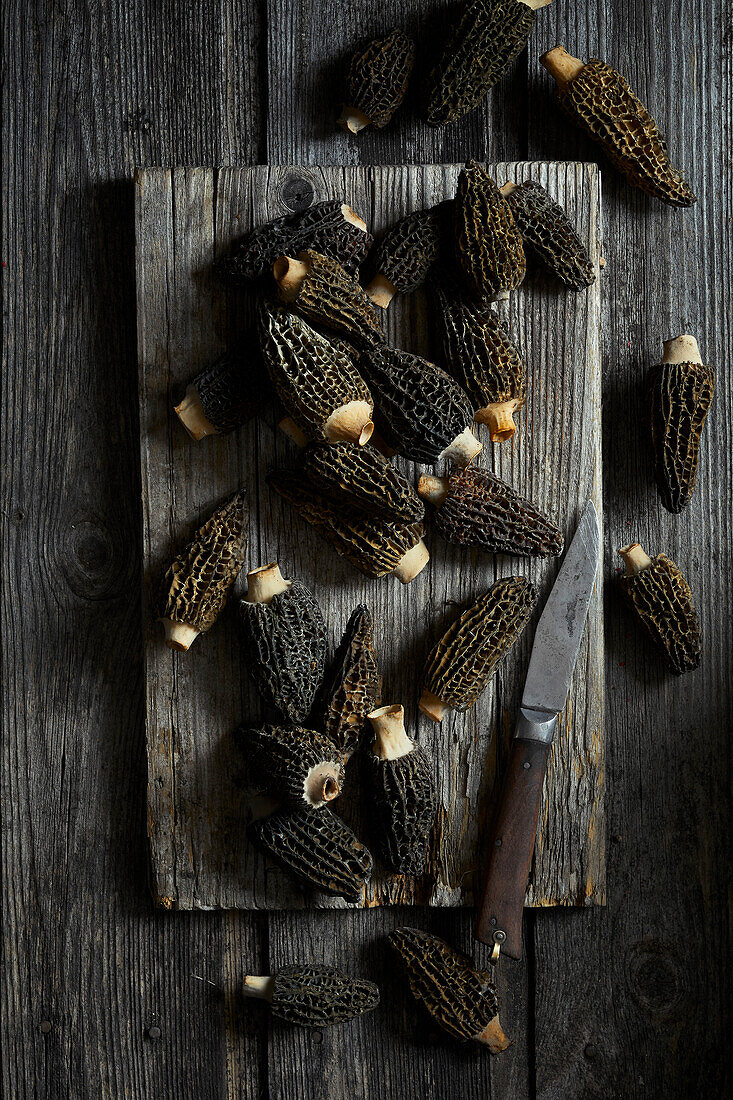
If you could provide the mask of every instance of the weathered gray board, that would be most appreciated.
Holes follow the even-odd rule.
[[[237,486],[246,485],[250,506],[248,568],[277,558],[285,575],[299,578],[315,591],[325,612],[333,651],[353,606],[364,601],[374,612],[386,701],[404,702],[409,730],[433,756],[440,795],[440,815],[430,875],[418,882],[377,872],[362,905],[417,903],[451,906],[473,903],[474,871],[483,865],[480,840],[512,729],[533,632],[532,625],[476,708],[464,715],[449,713],[438,727],[419,715],[416,705],[420,671],[426,653],[449,622],[497,577],[517,572],[529,576],[546,596],[560,563],[485,556],[446,545],[429,529],[430,565],[407,587],[392,579],[368,580],[335,555],[263,482],[270,467],[297,461],[297,450],[274,426],[273,415],[227,436],[191,443],[171,409],[190,377],[235,338],[243,323],[237,299],[227,301],[211,272],[212,262],[248,227],[288,211],[287,199],[313,191],[313,201],[342,195],[377,232],[405,213],[453,195],[458,166],[430,166],[142,170],[136,177],[137,288],[143,519],[149,830],[154,894],[159,905],[182,908],[291,908],[345,904],[300,889],[246,840],[245,829],[251,813],[230,731],[244,718],[256,721],[262,710],[241,662],[234,600],[209,634],[198,639],[188,654],[177,654],[164,647],[153,601],[155,585],[175,542]],[[513,442],[493,448],[486,435],[480,460],[557,518],[568,539],[588,496],[601,514],[599,284],[577,296],[535,271],[503,308],[528,364],[529,393]],[[599,581],[571,692],[546,783],[528,906],[604,904],[605,900],[603,623]],[[494,165],[496,180],[535,178],[567,207],[597,263],[600,255],[599,178],[595,164]],[[407,348],[430,355],[426,302],[421,293],[393,302],[386,320],[390,339]],[[403,468],[416,478],[422,469],[405,462]]]

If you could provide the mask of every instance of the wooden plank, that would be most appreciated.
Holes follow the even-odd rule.
[[[266,426],[253,424],[240,434],[191,445],[171,411],[175,396],[194,371],[221,348],[225,324],[207,266],[233,235],[283,212],[283,196],[298,188],[317,199],[342,194],[379,231],[410,210],[433,204],[454,192],[457,166],[224,170],[215,184],[212,170],[145,171],[138,178],[138,221],[141,429],[145,515],[147,696],[150,737],[150,831],[157,898],[166,906],[282,908],[344,904],[302,892],[284,872],[267,867],[255,849],[241,839],[246,807],[237,780],[241,770],[229,735],[240,719],[257,719],[261,709],[244,679],[234,609],[187,655],[172,654],[163,647],[149,596],[179,532],[242,483],[251,495],[249,567],[274,559],[318,593],[335,646],[353,606],[364,601],[373,609],[386,696],[405,703],[410,726],[435,762],[440,808],[440,842],[426,883],[377,873],[361,904],[369,906],[420,901],[437,906],[471,904],[474,872],[480,875],[484,859],[479,840],[494,785],[497,728],[501,730],[499,758],[509,734],[530,641],[471,713],[446,717],[440,727],[417,715],[416,698],[424,656],[460,606],[473,600],[500,574],[524,572],[547,594],[558,562],[497,561],[432,540],[432,563],[411,586],[369,581],[323,547],[315,533],[294,522],[291,509],[263,485],[268,468],[294,460],[292,444]],[[587,497],[592,496],[600,512],[598,288],[570,300],[537,275],[513,300],[511,324],[527,354],[531,385],[519,432],[510,448],[487,448],[483,460],[560,520],[569,536]],[[596,597],[571,698],[548,782],[529,904],[594,904],[604,900],[602,615]],[[535,175],[567,205],[598,258],[597,171],[587,166],[496,165],[497,177]],[[422,293],[394,302],[386,321],[390,338],[397,344],[430,355],[427,303]],[[357,830],[364,835],[364,813],[356,810]],[[421,472],[403,462],[408,477]]]

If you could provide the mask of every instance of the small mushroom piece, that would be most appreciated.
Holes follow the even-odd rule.
[[[534,254],[546,268],[567,287],[579,291],[589,286],[595,281],[596,275],[592,261],[574,226],[561,206],[551,198],[545,188],[535,181],[526,181],[518,185],[508,181],[500,190],[508,202],[516,225],[522,237],[525,251]]]
[[[697,201],[686,181],[669,159],[666,141],[648,111],[631,90],[625,79],[612,67],[597,58],[584,63],[573,57],[560,45],[541,56],[540,61],[557,83],[557,98],[567,115],[601,146],[614,167],[623,174],[632,185],[672,206],[689,207]]]
[[[440,722],[448,708],[463,711],[473,706],[525,628],[537,601],[537,593],[533,585],[524,577],[506,577],[497,581],[449,627],[428,656],[422,678],[423,689],[419,704],[420,710],[435,722]]]
[[[267,475],[267,484],[293,505],[301,516],[341,555],[365,575],[376,578],[392,573],[405,585],[420,573],[429,560],[429,553],[422,539],[424,528],[422,522],[406,523],[376,519],[361,510],[332,498],[325,497],[301,474],[295,471],[276,470]]]
[[[454,206],[455,220],[454,255],[467,291],[474,296],[486,300],[505,297],[521,283],[525,276],[526,262],[521,235],[514,221],[511,209],[494,181],[485,169],[475,161],[469,161],[460,172]]]
[[[373,710],[368,717],[373,726],[375,738],[370,750],[365,753],[368,763],[367,779],[380,855],[386,866],[394,873],[419,875],[425,872],[429,838],[435,822],[437,802],[433,770],[426,752],[408,737],[404,724],[404,709],[400,704]]]
[[[353,359],[312,328],[304,319],[284,308],[263,302],[259,312],[261,346],[265,363],[278,396],[297,426],[306,438],[331,441],[346,440],[362,445],[370,438],[373,428],[372,416],[373,403],[369,387],[355,367]]]
[[[399,29],[395,29],[383,39],[374,39],[352,57],[347,78],[346,91],[342,112],[337,122],[345,131],[355,134],[370,125],[377,129],[385,127],[403,101],[415,60],[415,43]]]
[[[421,476],[417,490],[422,498],[435,506],[434,522],[443,538],[452,544],[478,548],[489,553],[541,557],[559,554],[564,546],[562,532],[529,501],[519,495],[507,484],[488,471],[474,466],[454,471],[448,477]]]
[[[315,203],[306,209],[256,227],[237,242],[230,255],[220,261],[216,268],[223,278],[234,283],[247,282],[271,275],[273,262],[283,254],[294,255],[307,248],[311,248],[340,263],[349,274],[356,274],[374,241],[363,219],[346,203],[336,199]]]
[[[245,976],[243,990],[244,996],[260,998],[269,1001],[273,1015],[292,1025],[319,1029],[349,1021],[377,1007],[380,998],[378,987],[372,982],[352,977],[334,967],[322,964],[297,964],[284,967],[273,976]]]
[[[410,523],[422,521],[425,509],[413,487],[385,456],[370,446],[361,447],[345,441],[326,444],[313,444],[305,451],[303,468],[314,486],[325,494],[346,503],[350,502],[365,511],[378,517]]]
[[[514,416],[524,407],[526,392],[525,368],[521,357],[495,310],[480,300],[468,300],[444,279],[433,279],[430,284],[437,301],[438,326],[442,339],[443,356],[449,370],[467,393],[473,405],[476,422],[487,425],[492,443],[510,440],[516,431]]]
[[[366,292],[376,305],[386,309],[395,293],[409,294],[422,285],[439,254],[441,246],[441,231],[447,209],[452,209],[452,200],[435,207],[410,213],[393,225],[382,237],[376,250],[375,266],[377,274],[366,288]]]
[[[382,684],[374,642],[374,625],[371,613],[365,605],[359,605],[352,614],[348,622],[323,694],[323,729],[344,756],[349,757],[356,748],[364,730],[367,716],[380,702]]]
[[[239,490],[199,528],[188,545],[172,561],[163,578],[164,597],[161,618],[164,627],[166,644],[172,649],[186,651],[198,635],[210,629],[220,613],[245,561],[247,542],[246,522],[248,513],[244,490]]]
[[[357,838],[350,828],[328,807],[306,807],[292,811],[281,810],[252,822],[250,829],[253,839],[274,859],[305,884],[322,892],[334,896],[343,896],[347,901],[356,902],[361,900],[372,871],[372,857],[368,850]]]
[[[460,386],[446,371],[416,355],[393,348],[383,347],[373,349],[362,357],[362,367],[377,398],[378,427],[387,442],[396,446],[399,454],[415,462],[433,464],[440,460],[449,460],[459,465],[469,464],[483,448],[472,432],[473,409],[467,395]]]
[[[683,335],[665,342],[663,362],[652,370],[649,382],[649,396],[652,444],[656,479],[663,505],[670,513],[680,513],[690,501],[695,485],[701,436],[714,391],[715,377],[713,369],[702,362],[697,342],[693,336]]]
[[[262,788],[290,803],[315,807],[323,806],[339,796],[343,780],[343,763],[339,752],[333,742],[316,731],[302,728],[266,725],[257,729],[242,726],[236,732],[236,738],[245,755],[248,774],[254,782],[261,784]]]
[[[510,1044],[500,1025],[499,1016],[500,1005],[492,974],[475,970],[470,959],[452,948],[440,938],[422,930],[404,927],[392,932],[389,937],[392,945],[400,955],[406,969],[413,997],[422,1004],[439,1026],[453,1038],[460,1041],[473,1040],[487,1046],[493,1055],[506,1049]]]
[[[310,711],[323,676],[326,650],[326,627],[322,612],[313,594],[301,582],[283,579],[278,563],[273,562],[248,572],[248,594],[238,602],[247,669],[264,700],[279,711],[283,718],[294,724],[302,723]]]
[[[626,567],[626,574],[620,577],[621,588],[626,600],[640,622],[661,652],[670,671],[677,675],[697,669],[701,661],[701,628],[690,588],[678,566],[661,552],[652,560],[638,543],[633,543],[619,550]]]
[[[281,256],[273,264],[273,273],[277,283],[281,300],[310,321],[345,337],[362,348],[384,343],[386,339],[376,308],[362,286],[337,262],[313,250],[299,252],[296,259],[286,254]]]
[[[461,8],[439,61],[428,78],[426,119],[429,125],[437,126],[460,119],[476,107],[488,92],[501,78],[525,46],[535,22],[535,10],[547,5],[552,0],[468,0]]]
[[[250,420],[260,411],[269,387],[265,381],[266,373],[261,363],[257,363],[255,370],[244,356],[225,354],[216,361],[203,369],[188,385],[183,399],[174,409],[189,435],[195,442],[209,435],[228,433]]]

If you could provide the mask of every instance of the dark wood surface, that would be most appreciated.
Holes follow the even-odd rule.
[[[4,337],[2,423],[3,863],[2,1080],[6,1097],[418,1097],[674,1097],[727,1095],[729,976],[727,969],[731,695],[731,336],[730,13],[720,0],[632,0],[552,5],[541,12],[534,41],[484,107],[455,128],[429,132],[416,117],[417,87],[390,129],[354,141],[332,130],[339,64],[358,36],[400,22],[436,43],[445,25],[445,4],[405,0],[381,5],[239,0],[93,3],[10,0],[3,5],[2,276]],[[395,971],[383,935],[406,916],[398,910],[265,915],[154,912],[146,881],[144,731],[140,605],[140,537],[132,175],[135,165],[452,161],[471,155],[486,159],[595,159],[597,151],[559,116],[536,56],[559,41],[579,57],[598,55],[617,63],[655,114],[700,197],[693,211],[673,212],[626,188],[610,170],[604,172],[604,429],[609,857],[607,908],[532,913],[527,917],[525,960],[501,967],[502,1022],[516,1045],[496,1061],[480,1050],[456,1049],[424,1026]],[[680,518],[664,513],[656,495],[641,420],[642,381],[665,337],[691,330],[719,376],[694,500]],[[689,577],[705,626],[704,658],[699,672],[672,681],[634,627],[612,587],[617,548],[637,536],[651,553],[665,549]],[[383,989],[383,1008],[352,1026],[317,1037],[269,1025],[261,1004],[243,1006],[236,989],[245,970],[265,972],[297,954],[320,955],[376,979]],[[408,918],[470,950],[472,914],[416,910]]]

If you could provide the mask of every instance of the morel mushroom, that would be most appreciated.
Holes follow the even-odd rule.
[[[510,181],[500,188],[500,192],[507,200],[515,222],[524,242],[525,252],[530,251],[567,287],[579,291],[591,285],[596,277],[593,264],[584,245],[562,207],[552,199],[546,190],[536,181],[526,181],[518,185]]]
[[[379,704],[382,684],[374,645],[372,616],[366,605],[359,605],[350,617],[335,659],[330,679],[324,691],[323,726],[326,734],[344,755],[348,756],[356,749],[365,726],[366,716]]]
[[[271,275],[273,262],[283,254],[295,254],[310,247],[340,263],[349,274],[355,274],[374,242],[364,221],[351,207],[337,199],[315,203],[305,210],[271,221],[252,230],[236,245],[231,255],[219,262],[218,271],[225,278],[235,283],[254,280]]]
[[[418,356],[401,350],[384,347],[373,349],[362,358],[362,366],[378,399],[377,408],[378,427],[389,443],[394,443],[401,455],[415,462],[433,464],[440,460],[450,460],[460,465],[467,465],[481,451],[482,445],[472,433],[473,409],[467,396],[459,385],[446,371]]]
[[[250,827],[253,838],[278,862],[299,879],[321,892],[355,902],[361,899],[372,870],[372,857],[368,850],[357,838],[349,827],[327,807],[305,807],[294,811],[279,810],[267,817],[254,821]]]
[[[543,557],[561,553],[563,546],[562,532],[529,501],[517,494],[510,486],[490,472],[474,466],[452,471],[449,477],[421,476],[417,491],[422,498],[435,506],[434,522],[445,540],[456,545],[474,547],[490,553]]]
[[[474,1040],[487,1046],[492,1054],[496,1054],[506,1049],[510,1044],[500,1025],[499,1012],[500,1006],[492,975],[487,971],[476,971],[467,957],[451,948],[445,941],[427,932],[411,928],[399,928],[390,934],[390,941],[401,957],[407,971],[412,995],[417,1001],[421,1002],[439,1026],[455,1039],[462,1041]]]
[[[428,840],[434,824],[437,807],[435,785],[431,763],[425,751],[407,736],[404,724],[404,708],[399,705],[383,707],[371,712],[368,717],[374,729],[375,740],[366,754],[368,771],[367,780],[372,800],[372,807],[381,858],[390,871],[399,874],[422,874],[426,868]]]
[[[463,711],[473,706],[526,626],[537,601],[537,593],[533,585],[524,577],[507,577],[496,581],[491,588],[448,629],[429,655],[422,676],[423,689],[419,704],[420,710],[435,722],[440,722],[448,708]]]
[[[369,388],[354,365],[353,359],[318,333],[299,316],[282,307],[262,303],[259,315],[261,344],[265,363],[280,400],[306,437],[311,439],[348,440],[362,445],[370,438],[373,428],[372,420],[373,402]]]
[[[245,494],[243,490],[236,493],[197,530],[191,541],[169,566],[162,581],[165,595],[161,617],[164,628],[166,645],[180,651],[187,651],[197,635],[210,629],[223,608],[229,593],[245,561],[247,543]]]
[[[236,732],[237,741],[246,755],[247,774],[263,788],[291,803],[319,807],[338,797],[343,781],[343,763],[338,749],[328,738],[315,731],[298,727],[266,726],[256,729],[241,726]]]
[[[273,976],[245,976],[243,991],[245,996],[261,998],[268,1001],[273,1015],[293,1025],[319,1029],[349,1021],[377,1007],[380,998],[378,987],[370,981],[354,978],[333,967],[321,964],[289,965]]]
[[[676,564],[662,553],[651,559],[637,542],[622,548],[619,552],[625,563],[627,572],[620,579],[623,594],[639,620],[661,652],[670,671],[677,675],[696,669],[701,662],[701,627],[689,585]]]
[[[504,325],[493,308],[484,302],[466,299],[444,280],[435,279],[430,282],[438,303],[438,325],[442,338],[443,356],[449,370],[466,391],[473,404],[476,422],[488,425],[491,442],[502,442],[511,438],[517,429],[513,418],[524,406],[526,393],[525,370],[523,362]]]
[[[384,343],[386,339],[375,307],[363,288],[339,263],[313,250],[299,252],[296,259],[284,254],[274,262],[273,271],[282,301],[313,322],[344,336],[362,348]]]
[[[472,160],[460,172],[454,206],[455,229],[454,248],[455,259],[468,292],[482,299],[506,298],[509,292],[521,283],[525,275],[526,263],[521,235],[515,224],[511,209],[494,181],[485,169]]]
[[[380,241],[376,251],[375,266],[377,273],[366,288],[366,292],[374,303],[381,308],[387,308],[395,293],[409,294],[422,285],[439,254],[441,245],[441,229],[446,210],[452,208],[452,202],[446,202],[435,207],[410,213],[401,219],[387,231]]]
[[[657,484],[664,507],[672,513],[680,513],[689,502],[694,490],[698,463],[700,439],[713,395],[715,380],[714,371],[702,362],[697,342],[693,336],[683,335],[665,342],[663,362],[651,372],[649,390],[650,394],[651,434]]]
[[[264,700],[278,710],[283,717],[294,724],[300,724],[309,713],[323,676],[326,648],[326,626],[320,607],[311,592],[301,582],[284,579],[277,563],[273,562],[248,572],[248,591],[239,606],[248,671]]]
[[[469,0],[461,8],[461,13],[451,32],[441,57],[428,79],[426,120],[430,125],[437,126],[459,119],[475,108],[487,93],[500,79],[525,46],[535,21],[535,10],[549,4],[552,0]]]
[[[648,111],[633,93],[625,79],[609,65],[597,58],[584,63],[572,56],[560,45],[541,56],[540,61],[557,83],[557,98],[568,116],[601,145],[612,164],[623,174],[632,185],[672,206],[687,207],[695,204],[696,198],[683,176],[672,164],[669,158],[666,142]]]
[[[306,450],[303,467],[314,486],[325,494],[354,504],[363,510],[380,517],[409,523],[423,520],[424,508],[413,487],[385,456],[370,446],[361,447],[350,443],[337,442],[328,444],[314,444]]]
[[[337,122],[345,130],[354,134],[371,125],[378,129],[385,127],[403,101],[415,59],[415,43],[398,28],[384,38],[371,40],[365,48],[352,57],[347,79],[345,99],[342,112]]]
[[[292,504],[301,516],[317,530],[335,550],[365,575],[376,578],[392,573],[403,583],[410,583],[427,564],[429,553],[422,539],[424,528],[421,522],[407,523],[377,519],[358,509],[334,499],[325,497],[302,475],[294,471],[276,470],[267,475],[267,484]]]
[[[259,372],[250,370],[244,356],[225,354],[214,363],[204,368],[188,385],[183,399],[174,409],[191,438],[197,441],[209,435],[228,433],[250,420],[261,408],[267,388],[263,383],[263,369]]]

